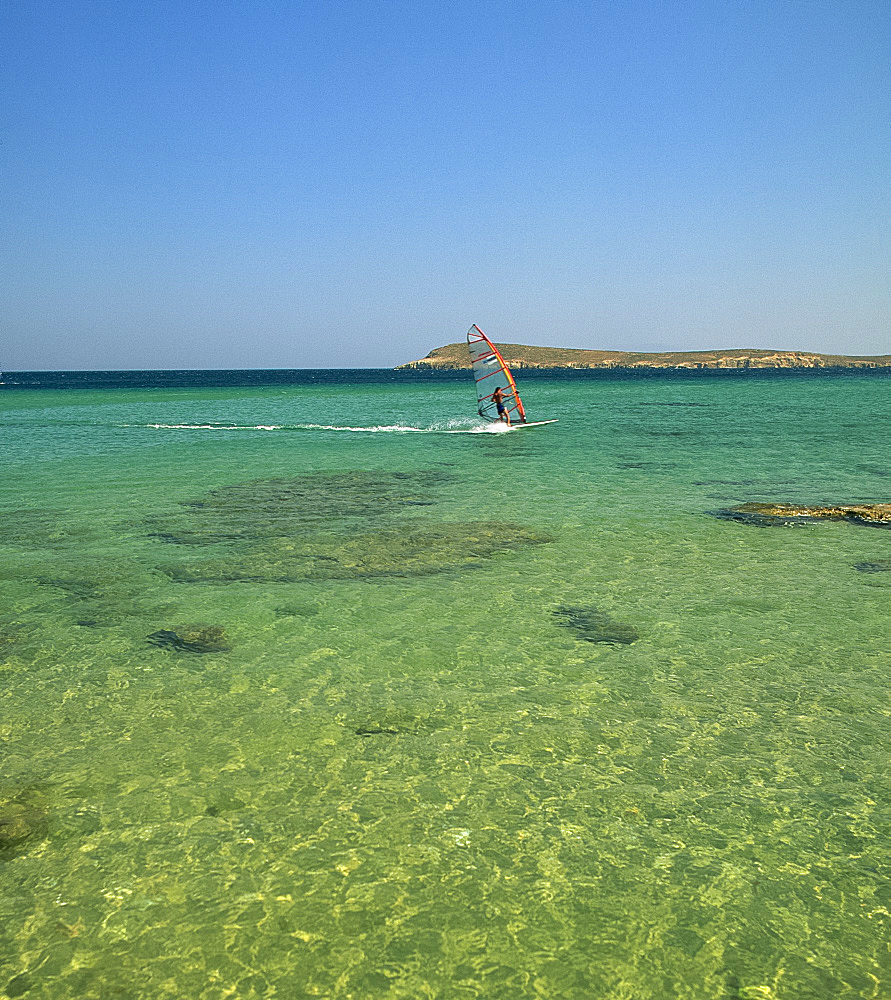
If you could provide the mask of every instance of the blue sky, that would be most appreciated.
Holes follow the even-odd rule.
[[[704,2],[387,2],[102,2],[9,0],[0,11],[0,298],[0,366],[14,368],[108,368],[390,366],[462,337],[473,321],[498,341],[631,350],[770,347],[854,354],[891,353],[891,6],[885,0]]]

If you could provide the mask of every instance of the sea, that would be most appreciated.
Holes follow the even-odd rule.
[[[891,743],[891,531],[842,521],[792,524],[734,520],[734,508],[751,501],[809,504],[891,502],[891,378],[875,374],[518,375],[530,420],[558,419],[548,426],[510,430],[478,420],[469,372],[319,371],[4,373],[0,408],[0,997],[33,1000],[349,1000],[828,1000],[890,997],[891,870],[888,748]]]

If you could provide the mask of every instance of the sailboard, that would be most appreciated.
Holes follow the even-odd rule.
[[[467,336],[470,358],[477,390],[479,416],[491,421],[499,421],[500,417],[493,396],[496,389],[501,387],[502,403],[510,418],[512,428],[538,426],[558,422],[554,420],[529,422],[512,373],[497,348],[474,323],[469,330]]]

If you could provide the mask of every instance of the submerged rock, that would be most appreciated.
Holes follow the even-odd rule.
[[[750,479],[744,480],[710,479],[693,481],[692,485],[697,486],[711,486],[718,485],[727,486],[748,487],[754,485],[755,481]]]
[[[879,560],[869,562],[862,562],[854,564],[854,568],[860,572],[871,573],[887,572],[891,570],[891,559]]]
[[[159,647],[197,654],[224,652],[231,650],[223,627],[197,624],[180,626],[173,630],[160,630],[150,634],[147,638],[151,644]]]
[[[0,633],[0,659],[2,659],[7,651],[9,651],[16,645],[19,640],[18,635],[5,631]]]
[[[33,988],[33,979],[26,973],[22,973],[9,980],[6,987],[5,996],[12,1000],[22,996]]]
[[[76,624],[87,627],[108,627],[120,625],[125,619],[157,613],[160,609],[145,604],[144,593],[156,582],[156,578],[134,564],[124,561],[118,564],[107,561],[86,560],[52,568],[52,575],[45,573],[34,577],[38,584],[55,592],[69,612]]]
[[[363,737],[369,737],[377,735],[391,735],[389,736],[399,735],[400,731],[395,728],[376,725],[359,726],[355,731],[356,735]]]
[[[82,523],[72,522],[71,514],[65,511],[42,508],[24,508],[26,509],[0,511],[0,545],[29,549],[58,549],[80,544],[102,536],[102,527],[94,523]]]
[[[318,614],[321,609],[318,604],[306,602],[300,603],[295,603],[274,607],[272,612],[278,617],[310,617]]]
[[[0,787],[0,861],[5,861],[25,853],[33,844],[46,839],[48,834],[49,804],[44,794],[39,790],[31,787],[19,788],[8,788]]]
[[[317,474],[250,482],[216,489],[196,500],[183,503],[183,513],[152,522],[154,536],[179,545],[194,546],[228,543],[220,554],[169,563],[159,568],[177,582],[293,582],[316,580],[426,575],[473,566],[500,553],[550,541],[550,537],[514,524],[474,522],[419,526],[417,520],[397,528],[398,518],[407,508],[432,505],[434,486],[450,480],[452,475],[434,469],[402,473],[359,471]],[[314,614],[315,609],[285,605],[275,610],[282,616]]]
[[[283,539],[227,557],[172,564],[160,568],[176,582],[293,582],[310,579],[358,579],[378,577],[413,577],[472,567],[496,555],[552,541],[550,536],[515,524],[495,522],[459,522],[412,530],[386,530],[341,536],[328,534],[300,540]]]
[[[105,598],[110,589],[107,579],[87,573],[64,571],[54,576],[44,575],[37,577],[36,581],[39,585],[61,591],[70,598],[77,600],[93,600]]]
[[[0,622],[0,663],[6,663],[16,660],[31,660],[39,651],[43,645],[45,637],[43,626],[34,622],[11,621],[9,622]]]
[[[149,523],[151,535],[164,541],[182,545],[205,545],[236,541],[255,542],[277,537],[288,538],[325,523],[353,519],[377,518],[398,513],[406,508],[433,505],[436,501],[430,494],[435,486],[452,478],[445,472],[429,470],[395,473],[359,470],[252,481],[214,489],[198,499],[181,502],[182,513],[152,519]]]
[[[623,644],[630,644],[639,639],[639,634],[631,625],[618,622],[594,606],[572,606],[562,605],[552,612],[558,619],[558,624],[572,630],[580,640],[594,643]]]
[[[671,407],[695,407],[708,408],[710,404],[701,402],[685,401],[646,402],[641,401],[636,405],[643,407],[648,406]]]
[[[866,472],[870,474],[882,477],[887,477],[891,476],[891,469],[887,466],[883,466],[868,464],[861,464],[856,466],[858,470]]]
[[[617,463],[617,467],[623,469],[630,469],[652,471],[664,471],[677,468],[679,463],[671,462],[645,461],[625,461]]]
[[[797,505],[793,504],[749,502],[734,507],[708,511],[711,515],[719,518],[757,526],[792,526],[815,523],[826,520],[839,520],[876,527],[891,528],[891,503],[835,505]]]
[[[220,790],[214,796],[214,801],[209,803],[204,810],[204,814],[208,816],[215,817],[231,813],[237,812],[244,809],[246,804],[243,800],[230,791]]]

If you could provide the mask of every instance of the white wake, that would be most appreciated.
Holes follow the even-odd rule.
[[[307,423],[274,425],[270,424],[190,423],[151,423],[143,425],[126,424],[122,426],[141,426],[152,429],[206,431],[264,431],[316,431],[358,433],[433,434],[496,434],[508,432],[512,429],[502,422],[483,421],[477,418],[457,418],[432,424],[426,427],[419,427],[406,424],[385,424],[362,426]]]

